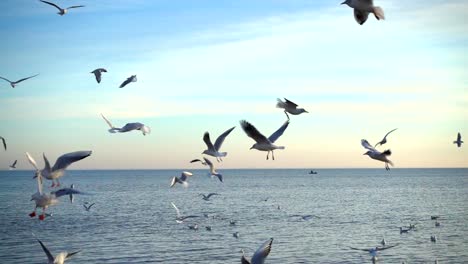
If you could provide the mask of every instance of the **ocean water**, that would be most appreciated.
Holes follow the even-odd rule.
[[[73,205],[64,196],[58,205],[47,210],[52,216],[43,221],[28,216],[35,206],[29,197],[37,190],[32,171],[0,171],[0,263],[46,263],[46,256],[32,234],[41,239],[52,252],[82,250],[66,263],[240,263],[241,249],[250,257],[265,240],[274,237],[272,249],[266,263],[370,263],[370,255],[365,252],[352,250],[348,247],[368,248],[377,246],[384,237],[389,245],[400,244],[379,254],[379,263],[433,263],[436,258],[441,263],[468,263],[468,169],[394,169],[388,172],[382,169],[321,169],[317,175],[309,175],[307,169],[286,169],[282,170],[222,170],[225,183],[208,177],[205,170],[195,170],[188,189],[181,186],[169,188],[171,177],[181,174],[179,170],[113,171],[69,171],[62,179],[62,186],[73,184],[87,195],[77,196]],[[201,216],[181,224],[175,222],[175,211],[169,202],[174,202],[183,213]],[[400,234],[398,227],[416,223],[416,229],[407,234]],[[202,200],[199,193],[219,192],[209,201]],[[441,226],[436,228],[430,215],[440,215]],[[294,215],[311,214],[317,217],[305,221]],[[88,213],[83,207],[83,202],[96,203]],[[200,227],[199,231],[189,230],[188,225],[198,223]],[[430,241],[430,235],[436,235],[438,240],[435,244]],[[234,227],[229,225],[230,220],[238,221]],[[239,232],[239,238],[233,238],[233,232]],[[204,230],[207,225],[212,226],[212,231]]]

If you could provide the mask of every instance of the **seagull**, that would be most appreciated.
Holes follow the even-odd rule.
[[[292,215],[289,217],[300,217],[302,220],[307,221],[315,217],[318,218],[319,218],[318,216],[310,215]]]
[[[240,234],[239,232],[235,232],[232,234],[234,238],[239,238]]]
[[[31,217],[36,217],[36,211],[38,207],[42,208],[42,213],[39,217],[39,220],[44,220],[46,215],[45,214],[45,210],[50,206],[58,204],[58,198],[62,196],[74,194],[83,194],[75,189],[70,188],[66,188],[47,194],[43,192],[42,179],[42,171],[38,169],[37,164],[33,158],[26,152],[27,157],[30,163],[36,170],[35,174],[35,178],[37,178],[37,192],[32,195],[31,201],[35,201],[36,204],[33,212],[28,215]]]
[[[230,220],[230,226],[235,226],[236,225],[236,221],[232,220]]]
[[[374,147],[377,147],[377,145],[384,145],[387,141],[386,139],[389,134],[398,129],[396,128],[392,130],[387,133],[381,141],[377,143]]]
[[[16,159],[13,163],[14,164],[12,164],[8,167],[11,169],[16,169],[17,160]]]
[[[40,171],[41,175],[45,178],[52,181],[51,187],[60,186],[59,178],[63,176],[67,167],[73,163],[86,158],[92,154],[92,151],[76,151],[78,152],[73,152],[65,154],[59,157],[56,161],[53,167],[51,169],[50,163],[44,153],[43,156],[45,164],[44,169]]]
[[[223,178],[222,174],[218,173],[215,168],[213,163],[208,159],[204,157],[203,159],[204,159],[206,164],[208,165],[210,169],[209,174],[211,176],[215,176],[222,182],[223,182]]]
[[[262,244],[257,250],[254,254],[251,259],[251,261],[249,261],[245,258],[245,254],[243,250],[241,250],[242,252],[241,263],[244,264],[263,264],[270,253],[273,241],[273,238],[270,238],[270,239]]]
[[[136,82],[137,80],[137,79],[136,75],[133,75],[129,77],[119,86],[119,88],[123,88],[124,87],[128,84],[132,82]]]
[[[83,205],[86,211],[90,211],[91,207],[96,203],[93,203],[87,206],[86,203],[84,204]]]
[[[3,145],[5,152],[7,150],[7,146],[5,138],[4,138],[0,136],[1,141],[2,140]]]
[[[458,147],[461,147],[462,143],[464,143],[461,138],[461,134],[459,133],[458,132],[457,139],[457,140],[453,142],[453,144],[457,144]]]
[[[212,227],[210,226],[205,226],[205,229],[208,231],[212,231]]]
[[[226,156],[228,152],[219,152],[220,149],[225,139],[231,132],[235,127],[232,127],[219,136],[216,140],[214,146],[211,142],[209,132],[205,132],[203,138],[204,141],[207,146],[207,150],[205,150],[201,153],[203,154],[212,156],[216,158],[218,162],[223,160],[221,158]]]
[[[11,81],[5,78],[1,77],[0,78],[1,79],[5,80],[5,81],[9,82],[12,88],[15,88],[17,84],[21,82],[37,76],[40,74],[37,74],[32,76],[24,78],[23,78],[19,80],[15,81]]]
[[[249,149],[256,149],[262,151],[268,151],[266,159],[268,160],[270,151],[272,152],[272,158],[274,161],[274,149],[285,149],[285,146],[277,146],[273,144],[285,131],[289,124],[289,120],[284,123],[281,127],[268,138],[263,135],[251,124],[244,120],[240,121],[241,126],[247,135],[257,142]]]
[[[181,215],[179,210],[173,202],[171,202],[171,204],[174,208],[176,211],[177,216],[176,217],[176,222],[179,223],[183,223],[183,221],[189,218],[193,218],[200,217],[195,215],[183,216]]]
[[[384,246],[386,245],[386,241],[384,237],[381,242],[381,245]]]
[[[147,134],[151,133],[151,131],[150,127],[138,122],[134,123],[127,123],[124,127],[120,128],[118,128],[114,127],[110,121],[102,114],[101,115],[105,121],[110,127],[110,128],[108,131],[111,133],[117,133],[115,132],[123,133],[135,130],[137,130],[141,131],[144,136]]]
[[[376,262],[378,258],[377,257],[378,252],[381,251],[391,248],[392,248],[399,245],[400,244],[395,244],[395,245],[384,247],[386,246],[380,247],[376,247],[368,249],[362,249],[358,248],[350,247],[350,249],[364,251],[369,253],[372,257],[371,259],[373,263],[377,263]]]
[[[368,17],[369,13],[373,13],[377,20],[381,20],[380,19],[384,20],[385,18],[383,9],[381,7],[375,6],[373,4],[373,0],[347,0],[340,4],[345,4],[354,9],[354,16],[356,21],[361,25],[365,23]]]
[[[56,14],[62,15],[61,16],[65,15],[68,11],[68,9],[76,8],[80,8],[85,6],[84,5],[72,6],[66,8],[62,8],[53,3],[47,1],[41,0],[40,1],[42,2],[50,5],[55,7],[60,11]]]
[[[207,163],[199,159],[195,159],[189,162],[191,163],[200,162],[201,164],[207,166],[205,165],[209,165]]]
[[[407,233],[411,230],[409,229],[403,229],[401,226],[400,228],[400,234],[405,233]]]
[[[187,181],[188,177],[192,176],[193,174],[190,172],[184,171],[180,174],[182,175],[179,177],[174,176],[171,181],[170,187],[173,187],[176,183],[180,183],[181,184],[185,187],[188,187],[188,183]]]
[[[430,241],[435,243],[437,240],[436,236],[435,235],[431,235],[430,239],[432,240]]]
[[[385,163],[385,168],[386,170],[390,170],[388,164],[394,166],[393,163],[386,157],[391,155],[391,150],[385,150],[384,152],[380,152],[370,145],[368,141],[364,139],[361,140],[361,144],[364,148],[368,149],[368,151],[362,155],[368,155],[370,158],[381,161]]]
[[[440,218],[440,216],[431,216],[431,220],[436,220]]]
[[[436,221],[435,223],[435,227],[440,227],[441,223],[440,225],[440,222]]]
[[[103,68],[100,68],[96,69],[89,73],[93,73],[95,76],[97,83],[100,83],[101,81],[101,77],[103,72],[107,72],[107,70]]]
[[[73,203],[74,202],[74,198],[73,193],[70,193],[69,195],[70,203]],[[74,189],[74,184],[71,184],[70,188],[73,189]]]
[[[283,108],[288,120],[290,120],[288,113],[292,114],[293,115],[298,115],[302,113],[307,113],[309,112],[302,108],[297,108],[298,105],[289,100],[285,98],[283,99],[285,100],[284,102],[280,99],[278,97],[276,107],[279,108]]]
[[[80,252],[80,251],[73,252],[71,253],[65,252],[61,252],[57,255],[54,258],[50,251],[47,248],[42,242],[42,241],[36,238],[37,240],[40,244],[48,259],[48,264],[62,264],[71,257],[76,254]]]
[[[207,195],[203,194],[199,194],[199,196],[203,196],[203,197],[202,199],[206,201],[210,201],[209,200],[210,197],[216,195],[220,195],[217,193],[210,193]]]
[[[198,224],[193,224],[195,225],[189,225],[188,228],[192,230],[196,230],[195,231],[199,229],[199,228]]]

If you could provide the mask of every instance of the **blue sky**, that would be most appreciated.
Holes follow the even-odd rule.
[[[464,1],[374,1],[385,10],[386,21],[377,21],[372,15],[362,27],[355,22],[350,8],[337,1],[280,0],[210,1],[90,0],[56,1],[59,6],[80,4],[87,5],[60,17],[54,8],[35,0],[5,0],[0,2],[2,30],[0,76],[15,80],[37,73],[41,75],[11,89],[6,82],[0,82],[0,135],[8,139],[9,151],[0,153],[0,168],[4,168],[15,159],[19,159],[19,168],[29,168],[23,152],[28,151],[38,158],[43,151],[53,160],[61,154],[77,150],[94,150],[92,157],[73,165],[73,168],[196,168],[187,161],[198,157],[205,148],[201,135],[208,130],[214,138],[231,126],[237,126],[222,148],[229,153],[221,168],[334,167],[380,167],[384,165],[362,156],[361,138],[376,142],[389,130],[398,127],[386,146],[393,150],[392,159],[397,167],[468,167],[468,154],[465,148],[457,149],[452,143],[458,131],[468,136],[468,33],[468,3]],[[289,128],[277,143],[286,146],[286,150],[276,152],[276,161],[265,161],[265,153],[248,149],[254,142],[239,128],[239,120],[246,119],[268,136],[284,122],[286,116],[274,106],[278,97],[286,97],[307,109],[311,114],[293,117]],[[140,133],[110,134],[99,113],[105,114],[116,125],[139,121],[152,127],[152,134],[143,138]],[[109,71],[98,85],[89,71],[102,66]],[[131,74],[137,74],[139,81],[121,89],[117,86]]]

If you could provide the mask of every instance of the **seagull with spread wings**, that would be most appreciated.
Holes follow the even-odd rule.
[[[367,140],[363,139],[361,141],[361,145],[368,150],[367,152],[362,155],[368,155],[370,158],[384,162],[386,170],[390,170],[388,164],[392,165],[390,166],[394,166],[394,164],[388,158],[392,153],[390,149],[381,152],[372,147]]]
[[[284,109],[284,113],[286,114],[288,120],[290,120],[288,113],[292,114],[293,115],[298,115],[304,113],[309,113],[303,108],[297,108],[298,105],[291,101],[285,98],[283,99],[285,100],[284,102],[280,99],[278,97],[276,107]]]
[[[38,76],[40,74],[38,74],[24,78],[21,79],[16,81],[11,81],[3,77],[0,77],[0,79],[2,79],[10,83],[10,86],[13,88],[15,88],[18,83],[19,85],[19,83],[34,77]]]
[[[200,217],[195,215],[182,216],[179,209],[177,207],[172,201],[171,204],[176,211],[177,216],[176,217],[176,222],[179,223],[183,223],[184,221],[185,220],[191,218],[195,218]]]
[[[210,193],[207,195],[201,193],[201,194],[198,195],[203,197],[201,198],[206,201],[209,201],[210,197],[214,196],[215,195],[220,195],[217,193]]]
[[[12,169],[16,169],[17,160],[16,160],[12,163],[14,164],[9,165],[9,168]]]
[[[7,150],[7,146],[5,138],[4,138],[0,136],[1,141],[2,140],[3,145],[5,152]]]
[[[40,244],[48,259],[48,264],[64,264],[66,260],[67,260],[73,256],[74,255],[80,252],[80,251],[73,252],[71,253],[65,252],[61,252],[54,257],[49,250],[43,243],[42,241],[36,238],[37,240]]]
[[[84,207],[86,211],[90,211],[91,207],[96,204],[94,203],[93,203],[89,205],[86,205],[89,203],[84,203],[83,206]]]
[[[95,78],[98,84],[99,83],[101,82],[102,74],[103,72],[107,72],[107,70],[103,68],[100,68],[96,69],[89,73],[91,73],[95,75]]]
[[[245,254],[243,250],[241,250],[242,252],[241,263],[244,264],[263,264],[270,253],[273,241],[273,238],[270,238],[270,239],[262,244],[257,250],[252,257],[250,261],[246,260]]]
[[[387,139],[386,139],[388,135],[398,129],[396,128],[392,130],[387,133],[381,141],[377,143],[374,147],[377,147],[379,145],[385,145],[383,144],[387,143]]]
[[[461,134],[459,133],[458,132],[457,139],[457,140],[452,143],[457,144],[458,147],[461,147],[462,143],[464,143],[462,140]]]
[[[214,146],[210,139],[210,137],[209,132],[205,132],[203,139],[206,145],[207,145],[207,150],[202,151],[202,154],[209,155],[215,157],[216,157],[217,161],[223,160],[221,158],[226,156],[228,152],[219,152],[220,149],[225,139],[231,132],[235,127],[232,127],[219,136],[216,140]]]
[[[268,151],[266,158],[268,161],[270,150],[272,153],[272,158],[274,161],[274,150],[279,149],[285,149],[285,146],[278,146],[274,145],[275,141],[284,133],[289,124],[289,120],[287,121],[276,131],[268,138],[267,138],[262,134],[251,124],[245,120],[241,120],[240,123],[242,128],[248,136],[257,142],[249,149],[256,149],[260,151]]]
[[[132,75],[129,77],[123,82],[122,83],[119,87],[119,88],[123,88],[124,87],[130,83],[133,82],[137,82],[137,78],[136,75]]]
[[[68,9],[79,8],[84,7],[84,5],[71,6],[66,8],[62,8],[55,4],[54,3],[42,0],[39,0],[44,3],[52,6],[58,9],[60,11],[56,14],[62,15],[61,16],[65,15],[68,11]]]
[[[116,132],[122,133],[129,132],[134,130],[138,130],[141,131],[144,136],[151,133],[151,128],[141,123],[137,122],[132,123],[128,123],[124,126],[121,128],[114,127],[112,123],[102,114],[101,115],[102,117],[109,126],[110,128],[108,131],[108,132],[113,133],[118,133]]]
[[[385,19],[384,12],[382,8],[377,6],[374,6],[373,1],[374,0],[347,0],[340,4],[345,4],[354,9],[354,17],[357,23],[361,25],[365,23],[370,13],[373,13],[377,20],[383,20]]]
[[[187,181],[189,176],[190,178],[193,174],[190,172],[184,171],[180,174],[182,175],[179,177],[174,176],[171,181],[170,187],[172,187],[177,183],[182,184],[184,187],[188,187],[188,183]]]
[[[399,245],[397,242],[397,244],[389,246],[385,246],[379,247],[379,246],[372,248],[359,248],[349,247],[350,249],[362,251],[367,252],[372,256],[372,259],[370,259],[374,262],[372,263],[376,263],[377,259],[378,261],[377,255],[379,251],[381,251],[395,247]]]

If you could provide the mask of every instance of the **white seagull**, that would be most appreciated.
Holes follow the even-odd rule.
[[[1,141],[2,140],[3,145],[5,152],[7,150],[7,146],[5,138],[4,138],[0,136]]]
[[[392,248],[399,245],[400,244],[395,244],[395,245],[384,247],[386,246],[378,247],[379,246],[372,248],[366,249],[362,249],[358,248],[350,247],[350,249],[364,251],[369,253],[372,257],[371,259],[373,263],[377,263],[376,262],[378,259],[377,255],[379,251],[381,251]]]
[[[381,141],[377,143],[374,147],[376,147],[380,144],[381,145],[385,145],[383,144],[387,143],[387,139],[386,139],[389,134],[398,129],[396,128],[392,130],[387,133]]]
[[[370,145],[368,141],[364,139],[361,140],[361,145],[365,148],[369,150],[365,153],[362,155],[368,155],[370,158],[384,162],[386,170],[390,170],[389,166],[387,165],[390,164],[391,166],[395,166],[394,165],[387,157],[391,155],[391,150],[385,150],[384,152],[380,152]]]
[[[80,8],[85,6],[84,5],[72,6],[66,8],[62,8],[55,4],[47,1],[41,0],[40,1],[42,2],[50,5],[55,7],[60,11],[56,14],[62,15],[61,16],[65,15],[68,11],[68,9],[76,8]]]
[[[180,174],[182,175],[179,177],[174,176],[171,181],[170,187],[172,187],[177,183],[182,184],[184,187],[188,187],[188,183],[187,181],[189,176],[190,178],[193,174],[190,172],[184,171]]]
[[[57,255],[54,258],[53,256],[46,246],[40,240],[36,238],[37,240],[40,244],[48,259],[48,264],[64,264],[66,260],[67,260],[74,255],[80,252],[80,251],[73,252],[71,253],[65,252],[61,252]]]
[[[103,72],[107,72],[107,70],[103,68],[100,68],[96,69],[91,72],[90,73],[94,74],[96,79],[97,83],[100,83],[101,81],[102,74]]]
[[[244,264],[263,264],[270,253],[273,241],[273,238],[270,238],[270,239],[262,244],[257,250],[254,254],[251,259],[251,261],[249,261],[245,258],[245,254],[243,250],[241,250],[243,254],[241,258],[241,263]]]
[[[458,147],[461,147],[462,143],[464,143],[462,140],[461,134],[459,133],[458,132],[457,139],[457,140],[453,142],[453,144],[457,144]]]
[[[354,16],[356,21],[361,25],[365,23],[368,17],[369,13],[373,13],[377,20],[381,20],[380,19],[384,20],[385,18],[383,9],[381,7],[375,6],[373,4],[373,0],[347,0],[340,4],[345,4],[354,9]]]
[[[11,169],[16,169],[17,160],[16,159],[13,163],[14,164],[12,164],[8,167]]]
[[[268,161],[270,150],[272,153],[272,158],[274,161],[274,149],[285,149],[285,146],[277,146],[273,144],[285,131],[289,124],[289,120],[287,121],[276,131],[268,138],[267,138],[262,134],[251,124],[244,120],[240,121],[241,126],[247,135],[257,142],[249,149],[256,149],[262,151],[268,151],[266,158]]]
[[[297,108],[298,105],[293,102],[288,100],[289,99],[284,98],[285,101],[284,102],[280,99],[278,97],[276,107],[284,109],[284,113],[286,114],[288,120],[290,119],[288,113],[292,114],[293,115],[298,115],[302,113],[309,113],[303,108]]]
[[[19,80],[15,81],[11,81],[3,77],[0,77],[0,79],[2,79],[10,83],[11,87],[14,88],[15,88],[17,84],[21,82],[37,76],[40,74],[37,74],[29,77],[23,78]]]
[[[222,174],[221,174],[217,172],[215,167],[213,163],[208,159],[204,157],[205,162],[209,167],[210,168],[209,172],[209,176],[215,176],[222,182],[223,182],[223,178]]]
[[[117,132],[122,133],[129,132],[134,130],[138,130],[141,131],[144,136],[147,134],[151,133],[151,131],[150,127],[138,122],[132,123],[128,123],[124,126],[121,128],[114,127],[110,121],[102,114],[101,115],[102,117],[105,121],[110,127],[110,129],[108,131],[111,133],[115,133]]]
[[[220,195],[217,193],[210,193],[207,195],[203,194],[199,194],[199,196],[203,196],[203,197],[202,199],[206,201],[209,201],[210,197],[216,195]]]
[[[33,212],[28,215],[31,217],[35,217],[37,208],[42,208],[42,213],[39,217],[39,220],[44,220],[46,215],[45,214],[45,210],[50,206],[58,204],[58,198],[62,196],[74,194],[80,194],[82,193],[74,189],[68,188],[61,189],[57,191],[47,194],[43,192],[42,179],[41,171],[38,168],[37,164],[33,158],[26,152],[27,157],[30,163],[36,170],[35,174],[35,178],[37,178],[37,192],[32,195],[31,201],[35,201],[35,208]]]
[[[189,218],[195,218],[200,217],[195,215],[183,216],[181,215],[180,211],[172,201],[171,204],[174,208],[176,211],[177,216],[176,217],[176,222],[179,223],[183,223],[183,221]]]
[[[123,88],[124,87],[128,84],[132,82],[137,82],[137,78],[136,75],[133,75],[129,77],[119,86],[119,88]]]
[[[207,145],[207,150],[202,151],[202,154],[210,155],[211,156],[216,157],[217,161],[223,160],[221,158],[226,156],[228,152],[219,152],[220,149],[225,139],[231,132],[235,127],[232,127],[219,136],[216,140],[214,146],[211,142],[209,132],[205,132],[204,135],[203,139],[206,145]]]
[[[42,176],[47,179],[52,181],[51,187],[60,186],[59,178],[63,176],[67,167],[73,163],[86,158],[92,154],[92,151],[78,151],[74,152],[68,153],[59,157],[56,161],[53,167],[51,167],[49,162],[45,154],[43,154],[45,165],[44,169],[40,171]]]

